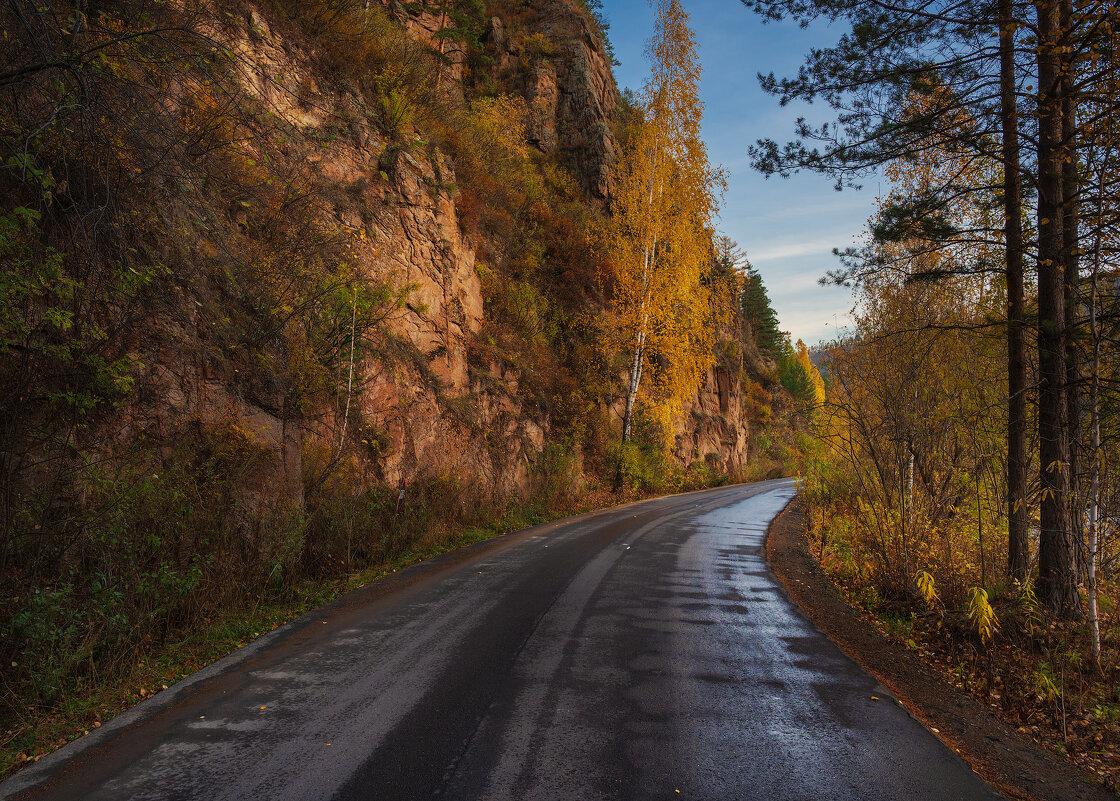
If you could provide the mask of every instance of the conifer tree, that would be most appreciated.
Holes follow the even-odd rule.
[[[778,367],[779,379],[782,385],[794,400],[805,407],[815,408],[825,401],[825,389],[823,379],[809,356],[807,348],[802,340],[798,339],[795,346],[791,341],[788,334],[782,334],[782,348],[778,358]]]
[[[1104,73],[1096,66],[1094,43],[1104,31],[1111,37],[1114,2],[1045,0],[1029,4],[1019,1],[946,0],[937,2],[853,3],[848,0],[743,0],[770,20],[792,15],[803,22],[818,18],[851,22],[852,29],[835,47],[812,51],[797,78],[763,77],[764,87],[785,101],[823,99],[838,111],[838,122],[815,127],[799,120],[798,140],[783,147],[765,140],[754,150],[757,167],[784,175],[803,168],[825,172],[846,185],[891,160],[917,158],[936,149],[970,152],[1003,164],[1003,223],[985,233],[1004,247],[1003,269],[1008,289],[1008,432],[1009,573],[1022,579],[1029,564],[1024,506],[1026,494],[1024,312],[1022,286],[1024,254],[1034,250],[1038,272],[1040,527],[1038,598],[1060,616],[1078,616],[1076,549],[1081,516],[1079,434],[1082,400],[1076,308],[1082,303],[1080,221],[1090,144],[1084,133],[1088,116],[1077,113],[1090,97],[1103,97]],[[893,213],[893,225],[926,234],[931,249],[960,243],[962,232],[940,225],[942,203],[967,194],[990,195],[992,185],[953,181],[901,204]],[[1036,192],[1037,243],[1021,241],[1022,185]],[[908,93],[923,93],[930,101],[921,115],[904,114]],[[842,270],[833,275],[840,280],[859,279],[859,271]],[[1104,103],[1114,115],[1119,103],[1113,95]],[[1035,147],[1019,150],[1019,136]],[[971,270],[989,270],[979,262]]]
[[[1027,580],[1030,564],[1027,497],[1029,457],[1027,450],[1027,372],[1024,283],[1024,253],[1022,211],[1022,179],[1020,168],[1019,118],[1017,93],[1016,28],[1014,0],[998,0],[999,52],[999,107],[1004,225],[1004,258],[1007,299],[1007,353],[1008,395],[1007,426],[1008,576],[1023,583]]]
[[[772,360],[778,358],[782,351],[783,342],[778,319],[771,305],[762,277],[752,266],[748,265],[744,278],[741,300],[741,306],[745,322],[749,324],[752,339],[762,354]]]
[[[811,391],[811,403],[815,407],[824,403],[826,395],[825,385],[822,377],[813,363],[806,346],[802,339],[798,339],[796,343],[796,359],[810,383]]]
[[[803,364],[799,361],[797,353],[787,334],[783,338],[782,350],[778,359],[778,371],[780,383],[793,399],[800,404],[808,406],[814,402],[814,390],[812,381]]]
[[[780,149],[773,141],[760,142],[754,153],[762,170],[784,174],[803,167],[836,175],[838,184],[855,182],[859,176],[896,159],[919,160],[938,150],[966,151],[1002,164],[1003,225],[993,230],[961,232],[943,225],[943,203],[976,193],[990,197],[990,183],[964,184],[957,180],[929,188],[925,193],[899,202],[892,211],[893,236],[925,235],[930,250],[962,242],[962,238],[1004,240],[1002,265],[1008,294],[1006,312],[1008,363],[1007,437],[1008,575],[1024,580],[1029,566],[1027,487],[1027,364],[1025,348],[1024,247],[1022,232],[1022,187],[1024,171],[1019,148],[1019,100],[1034,104],[1023,79],[1029,68],[1022,40],[1027,8],[1020,0],[999,0],[997,5],[949,0],[943,3],[851,4],[841,0],[798,0],[786,4],[764,0],[744,0],[745,4],[772,19],[790,14],[803,21],[817,17],[848,19],[853,30],[834,48],[813,52],[797,79],[780,81],[769,75],[763,85],[784,99],[824,97],[840,114],[838,123],[814,128],[800,121],[798,132],[801,141]],[[914,92],[929,98],[921,114],[905,113]],[[859,276],[848,269],[831,273],[834,280],[847,282]],[[988,271],[994,267],[978,263],[971,266],[956,264],[955,270]],[[992,33],[999,33],[992,48]]]

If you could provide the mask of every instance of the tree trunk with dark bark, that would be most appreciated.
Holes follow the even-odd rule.
[[[1039,128],[1038,141],[1038,217],[1039,395],[1040,513],[1039,570],[1035,591],[1040,601],[1059,617],[1075,617],[1079,612],[1070,511],[1070,450],[1067,397],[1066,322],[1064,267],[1065,243],[1062,229],[1065,210],[1064,198],[1063,93],[1060,11],[1058,0],[1037,0],[1038,27]]]
[[[1070,446],[1070,519],[1074,548],[1075,574],[1079,584],[1088,576],[1084,537],[1084,465],[1081,436],[1084,412],[1081,355],[1076,338],[1080,293],[1079,178],[1075,144],[1076,130],[1076,107],[1072,84],[1075,66],[1071,57],[1064,55],[1061,69],[1062,168],[1063,213],[1062,217],[1064,300],[1065,311],[1064,348],[1066,356],[1066,395],[1068,434]],[[1067,40],[1073,27],[1072,0],[1059,0],[1061,33]]]
[[[1026,349],[1024,330],[1024,292],[1020,152],[1016,93],[1015,40],[1012,0],[999,0],[1000,74],[1002,145],[1004,192],[1008,359],[1008,451],[1007,472],[1008,516],[1008,576],[1023,582],[1027,580],[1030,564],[1028,532],[1029,511],[1026,498],[1028,462],[1026,443],[1027,425],[1026,394],[1027,390]]]

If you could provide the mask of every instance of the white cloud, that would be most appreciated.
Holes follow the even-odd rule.
[[[843,236],[832,236],[813,240],[788,242],[769,245],[758,249],[748,249],[747,254],[752,263],[757,266],[764,262],[818,254],[830,255],[833,248],[844,246]]]
[[[855,214],[856,218],[865,212],[866,198],[858,198],[854,200],[850,193],[829,201],[813,203],[795,202],[766,211],[760,214],[760,218],[770,221],[790,220],[808,217],[849,220]],[[845,225],[843,232],[843,236],[851,236],[850,229]]]
[[[811,346],[821,342],[825,342],[833,340],[845,333],[845,328],[851,326],[852,320],[849,314],[837,315],[825,321],[821,320],[818,312],[810,312],[802,314],[795,314],[790,316],[790,322],[782,327],[791,332],[792,340],[802,339],[806,344]]]
[[[819,280],[824,272],[824,268],[811,267],[807,269],[774,271],[770,270],[762,273],[763,280],[772,301],[817,304],[823,296],[834,300],[838,295],[835,287],[829,286],[821,287]],[[844,298],[848,295],[847,290],[842,290]]]

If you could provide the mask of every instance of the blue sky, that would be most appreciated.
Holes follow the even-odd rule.
[[[712,163],[722,165],[728,171],[729,185],[720,216],[720,231],[738,242],[762,276],[783,329],[810,344],[829,339],[848,321],[853,299],[846,289],[818,286],[817,279],[837,264],[831,248],[851,245],[866,225],[878,187],[874,178],[864,182],[864,190],[835,192],[828,177],[812,174],[766,180],[750,167],[747,147],[762,136],[783,142],[790,138],[796,117],[826,115],[829,109],[804,106],[780,108],[776,99],[761,92],[755,74],[773,71],[780,75],[794,75],[809,47],[830,44],[841,32],[822,27],[803,31],[794,23],[763,23],[737,0],[684,0],[696,33],[703,73],[701,92],[705,105],[704,136]],[[621,65],[614,69],[620,87],[641,88],[649,71],[644,51],[653,27],[653,11],[646,0],[604,0],[604,12],[611,26],[610,37]]]

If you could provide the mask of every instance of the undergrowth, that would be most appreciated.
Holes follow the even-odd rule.
[[[922,657],[953,686],[977,698],[1017,730],[1101,777],[1115,791],[1120,781],[1120,645],[1112,626],[1116,605],[1116,587],[1110,582],[1100,582],[1102,647],[1100,665],[1093,665],[1088,627],[1084,622],[1053,620],[1039,604],[1030,585],[1003,581],[996,560],[1002,555],[994,548],[983,556],[988,588],[982,588],[980,542],[961,533],[942,532],[937,540],[943,561],[927,557],[930,570],[919,571],[904,584],[887,573],[874,545],[865,538],[866,526],[853,518],[841,501],[838,476],[825,485],[803,482],[810,515],[809,548],[823,568],[852,605],[858,608],[885,636]]]
[[[373,531],[363,527],[372,518],[368,510],[382,510],[385,492],[350,498],[345,502],[355,510],[365,508],[364,520],[351,530],[364,532],[363,540],[380,544],[361,558],[353,552],[349,564],[320,579],[309,578],[275,591],[265,591],[240,603],[217,605],[199,612],[198,620],[169,630],[158,642],[146,637],[143,646],[124,650],[111,669],[57,686],[48,703],[31,703],[15,717],[7,714],[0,751],[0,777],[85,734],[125,710],[279,626],[343,594],[423,560],[454,549],[559,518],[640,499],[657,492],[653,485],[643,490],[631,485],[619,493],[593,486],[579,496],[550,494],[528,501],[507,501],[484,508],[457,526],[446,518],[426,517],[435,502],[432,488],[412,494],[399,514],[394,512],[386,527]],[[346,529],[356,521],[337,506],[331,514],[301,521],[307,527]],[[697,488],[722,484],[728,477],[698,472],[684,486]]]

